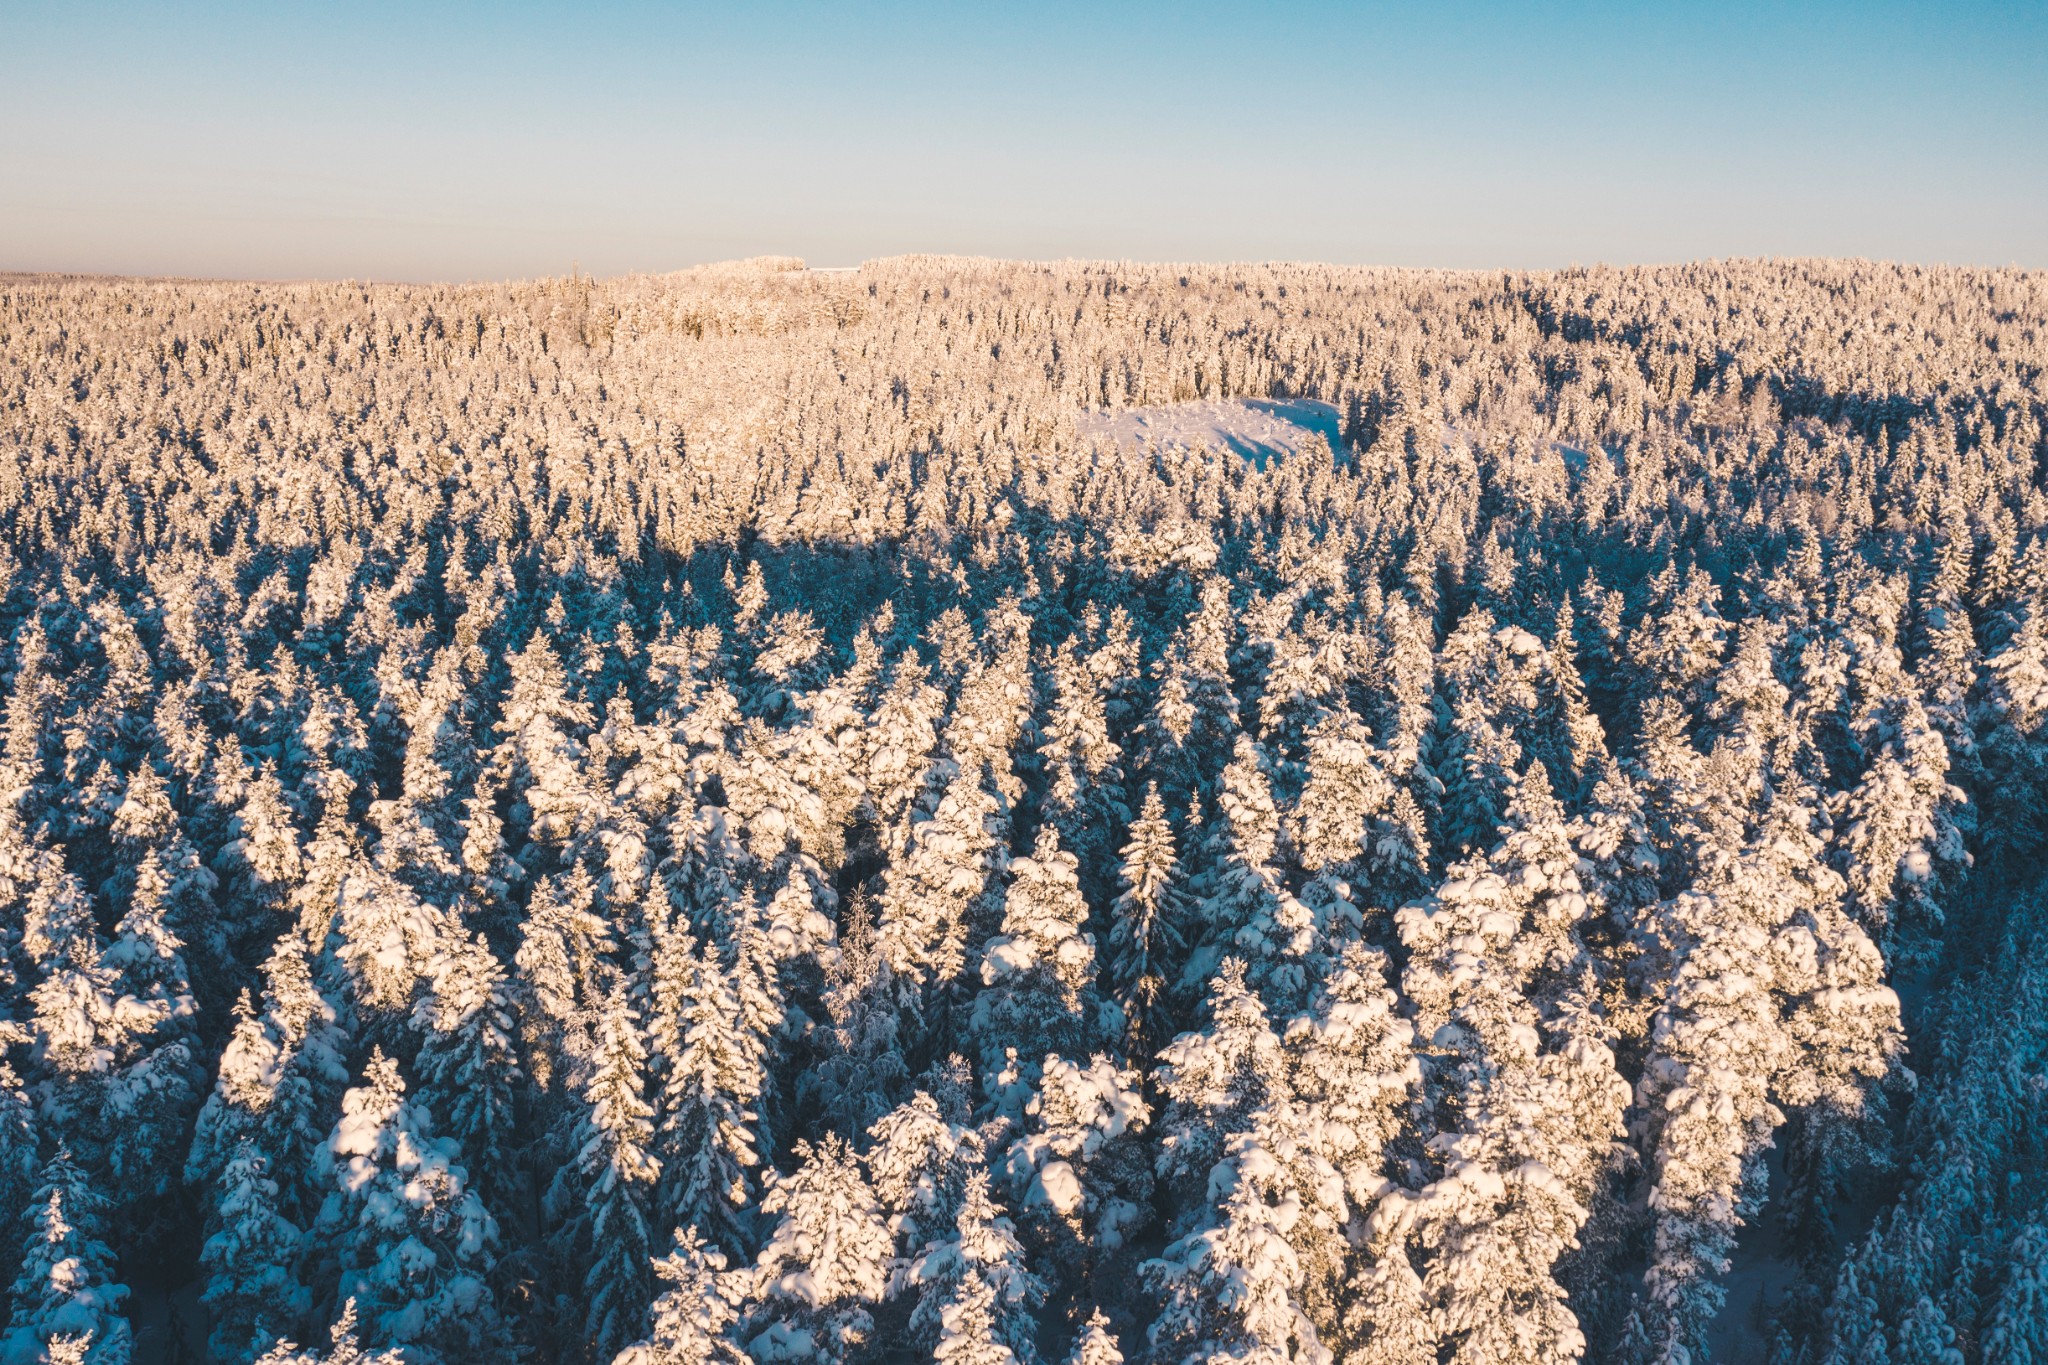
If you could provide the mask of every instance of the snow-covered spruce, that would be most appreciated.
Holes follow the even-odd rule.
[[[0,279],[0,1273],[5,1361],[119,1362],[173,1316],[187,1355],[266,1365],[924,1359],[1005,1363],[1700,1361],[1726,1342],[1779,1361],[2019,1362],[2048,1342],[2036,919],[2048,819],[2048,283],[2039,273],[1782,260],[1517,274],[898,259],[830,275],[763,262],[657,277],[432,287]]]

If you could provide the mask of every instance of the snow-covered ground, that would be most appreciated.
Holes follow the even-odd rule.
[[[1313,400],[1234,399],[1197,401],[1161,406],[1095,410],[1083,413],[1078,424],[1083,440],[1192,449],[1200,445],[1233,450],[1262,464],[1270,456],[1297,452],[1312,434],[1321,436],[1334,451],[1342,446],[1338,411],[1333,405]]]
[[[1202,445],[1232,450],[1263,465],[1268,456],[1298,452],[1310,434],[1320,435],[1333,451],[1343,449],[1339,411],[1333,404],[1309,399],[1282,400],[1241,398],[1115,409],[1094,409],[1082,413],[1077,424],[1083,440],[1192,449]],[[1586,451],[1561,442],[1549,442],[1575,474],[1584,470],[1589,457]],[[1446,440],[1460,438],[1477,445],[1481,438],[1476,432],[1455,426],[1445,427]]]

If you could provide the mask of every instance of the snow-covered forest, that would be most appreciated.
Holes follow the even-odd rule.
[[[2048,390],[2048,274],[1813,261],[1487,274],[1271,266],[1029,265],[907,257],[828,274],[774,259],[655,277],[442,288],[0,278],[0,1048],[0,1365],[892,1362],[1010,1365],[1998,1362],[2048,1361]],[[1253,460],[1227,447],[1116,440],[1109,411],[1246,398],[1332,405],[1339,433]]]

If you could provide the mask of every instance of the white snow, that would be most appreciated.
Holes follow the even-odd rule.
[[[1039,1172],[1037,1180],[1027,1197],[1027,1202],[1046,1202],[1062,1215],[1071,1215],[1082,1207],[1083,1190],[1075,1171],[1068,1162],[1056,1160],[1047,1163]]]
[[[1343,448],[1338,410],[1331,404],[1309,400],[1245,399],[1195,401],[1161,406],[1095,410],[1082,413],[1077,424],[1082,440],[1142,447],[1148,443],[1170,448],[1193,449],[1202,445],[1234,451],[1263,465],[1268,457],[1298,452],[1312,434],[1320,436],[1334,450]]]

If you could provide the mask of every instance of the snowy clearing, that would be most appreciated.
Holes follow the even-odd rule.
[[[1079,431],[1084,440],[1158,446],[1190,450],[1203,445],[1232,450],[1263,465],[1268,457],[1299,451],[1311,435],[1319,436],[1334,450],[1342,448],[1338,410],[1333,405],[1313,400],[1230,399],[1197,401],[1167,405],[1086,411],[1079,419]]]

